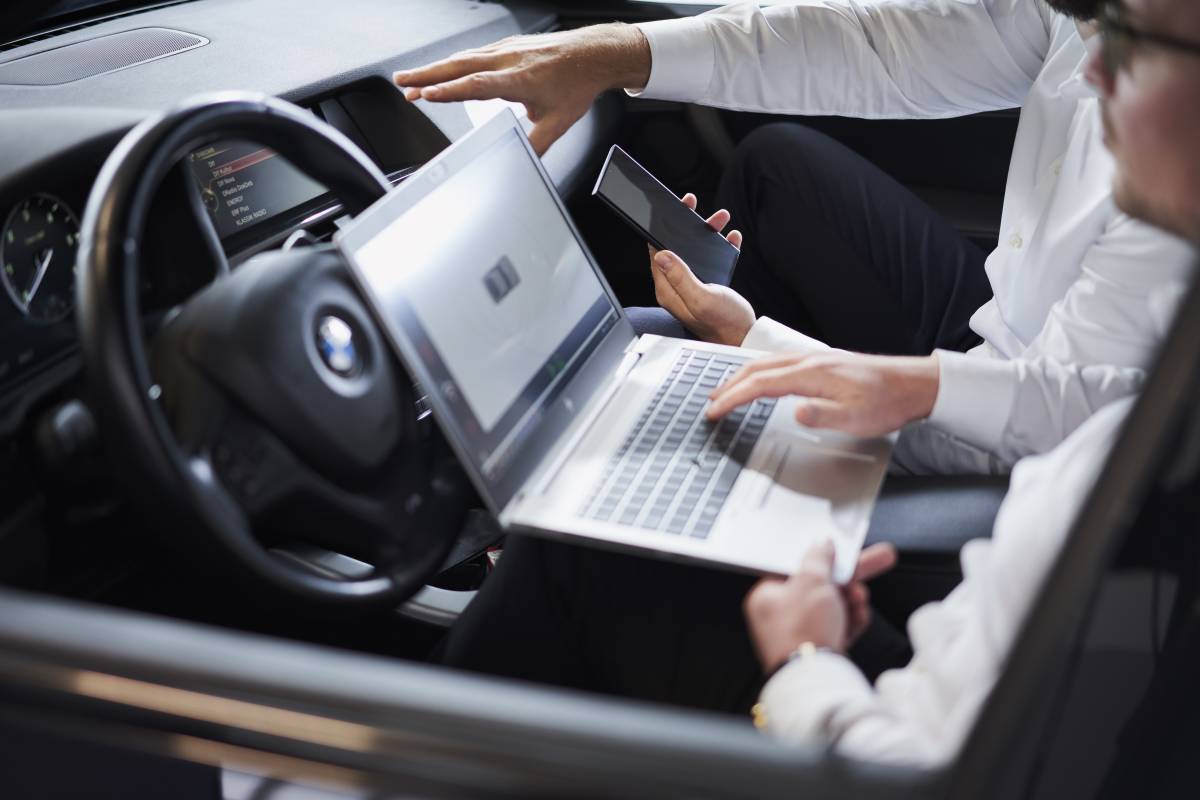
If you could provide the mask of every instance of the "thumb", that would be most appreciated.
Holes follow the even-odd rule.
[[[548,115],[535,123],[533,127],[528,134],[529,141],[534,150],[539,157],[543,156],[553,143],[563,135],[573,122],[569,120],[565,121],[557,116]]]
[[[810,548],[802,561],[800,571],[815,574],[827,579],[832,579],[835,557],[835,548],[832,540],[826,539],[820,543]]]
[[[655,266],[663,273],[669,283],[686,303],[691,305],[690,301],[698,297],[703,291],[705,286],[676,254],[669,250],[658,251],[654,259]]]
[[[847,421],[847,413],[844,406],[838,402],[818,397],[806,397],[798,402],[794,414],[796,421],[809,428],[818,428],[843,430]]]

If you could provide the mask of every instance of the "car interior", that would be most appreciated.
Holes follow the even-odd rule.
[[[68,796],[59,782],[94,782],[133,797],[169,785],[173,797],[283,797],[292,784],[317,784],[335,796],[1082,796],[1174,781],[1194,732],[1157,747],[1167,726],[1197,728],[1180,702],[1194,641],[1196,547],[1185,520],[1196,519],[1198,294],[1194,293],[961,758],[935,773],[854,762],[765,740],[745,720],[448,672],[430,663],[438,643],[503,555],[504,534],[476,497],[416,387],[384,345],[331,240],[338,228],[508,103],[409,104],[389,80],[392,72],[503,38],[617,20],[632,22],[696,13],[702,6],[666,2],[423,0],[167,0],[88,6],[0,41],[0,516],[0,729],[13,745],[2,761],[15,797]],[[644,243],[589,194],[610,145],[620,144],[674,191],[710,198],[740,139],[779,118],[608,94],[543,157],[545,168],[623,305],[655,305]],[[1018,110],[936,121],[801,120],[846,144],[908,186],[984,249],[994,248]],[[876,611],[899,628],[919,605],[941,598],[962,578],[957,555],[965,541],[988,536],[1008,484],[1004,478],[888,478],[868,540],[896,542],[901,565],[871,587]],[[339,394],[317,377],[308,320],[333,305],[361,318],[374,354],[370,386]]]

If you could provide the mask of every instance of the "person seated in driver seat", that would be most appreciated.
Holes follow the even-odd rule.
[[[1048,453],[1022,460],[1013,471],[1012,487],[997,518],[992,539],[971,542],[962,549],[963,581],[945,600],[917,610],[908,624],[915,655],[905,667],[886,672],[872,685],[844,653],[868,622],[869,610],[865,579],[888,568],[895,556],[886,544],[867,549],[854,582],[838,587],[831,578],[833,548],[816,547],[792,578],[762,580],[745,596],[743,621],[733,593],[747,585],[740,577],[518,537],[448,638],[443,660],[450,665],[643,698],[729,710],[745,710],[760,688],[757,724],[787,740],[831,744],[844,754],[896,762],[935,764],[954,757],[996,679],[1012,642],[1103,463],[1134,398],[1128,397],[1104,407]],[[1200,27],[1200,7],[1191,0],[1127,0],[1109,5],[1103,19],[1104,39],[1087,68],[1091,81],[1103,93],[1107,136],[1117,164],[1115,198],[1122,209],[1200,243]],[[1170,317],[1178,287],[1167,285],[1156,297],[1162,321]]]
[[[798,411],[799,422],[871,436],[904,428],[892,460],[895,470],[929,474],[1006,473],[1020,457],[1050,450],[1099,408],[1138,389],[1163,322],[1147,303],[1153,288],[1185,278],[1189,260],[1184,243],[1118,213],[1110,198],[1112,162],[1102,145],[1096,102],[1082,79],[1086,51],[1078,19],[1094,17],[1097,0],[885,0],[847,5],[833,0],[809,0],[762,9],[744,2],[692,18],[628,26],[616,24],[506,40],[393,76],[409,98],[441,102],[499,97],[526,104],[534,147],[542,153],[583,114],[601,90],[629,87],[633,94],[759,112],[899,118],[939,118],[1023,105],[1005,198],[1000,246],[988,257],[902,186],[838,143],[795,123],[766,126],[745,139],[722,183],[719,199],[747,235],[732,288],[701,285],[678,258],[660,253],[652,270],[659,302],[695,335],[706,340],[792,354],[774,362],[740,390],[802,393],[811,397]],[[824,352],[827,346],[894,357]],[[662,330],[643,318],[642,331]]]

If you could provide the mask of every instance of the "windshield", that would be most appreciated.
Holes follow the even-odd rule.
[[[99,19],[133,9],[175,4],[187,0],[49,0],[12,0],[0,21],[0,45],[9,44],[19,39],[61,27]]]

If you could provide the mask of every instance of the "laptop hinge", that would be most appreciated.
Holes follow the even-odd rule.
[[[625,352],[625,354],[614,372],[612,382],[619,385],[630,373],[641,359],[644,353],[631,349]]]

